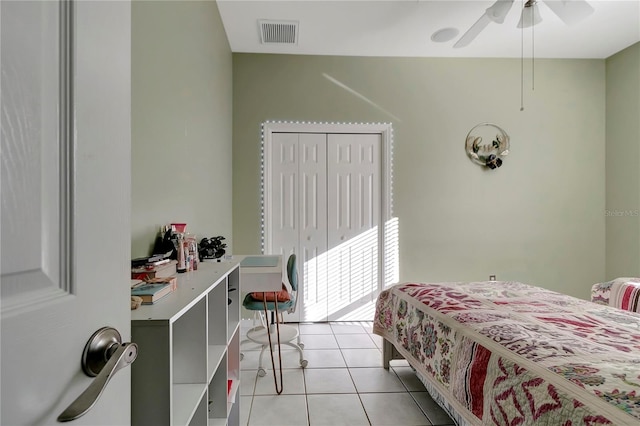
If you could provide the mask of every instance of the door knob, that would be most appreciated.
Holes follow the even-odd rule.
[[[94,333],[85,346],[82,357],[82,369],[88,377],[96,377],[86,390],[67,407],[57,420],[63,422],[74,420],[86,414],[95,404],[113,375],[118,371],[134,362],[137,356],[138,348],[135,343],[122,343],[121,335],[117,330],[111,327],[103,327]]]

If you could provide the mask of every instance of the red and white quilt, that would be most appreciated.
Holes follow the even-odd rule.
[[[551,426],[606,425],[640,425],[640,315],[588,302],[558,293],[516,282],[480,282],[468,283],[399,284],[381,293],[378,298],[373,331],[390,341],[421,375],[427,386],[454,416],[459,423],[474,425],[547,425]]]

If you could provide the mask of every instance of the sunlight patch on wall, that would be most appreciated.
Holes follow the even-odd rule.
[[[385,114],[400,123],[402,120],[393,114],[371,100],[365,96],[358,92],[331,76],[323,72],[322,76],[339,87],[352,94]]]

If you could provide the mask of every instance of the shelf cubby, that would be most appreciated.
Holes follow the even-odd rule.
[[[227,419],[227,390],[228,378],[226,368],[218,368],[209,384],[209,419]],[[227,359],[226,354],[222,363],[226,365]]]

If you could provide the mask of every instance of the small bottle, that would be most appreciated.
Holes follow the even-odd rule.
[[[178,233],[177,252],[177,264],[176,269],[178,273],[183,273],[187,272],[186,263],[185,253],[182,233]]]
[[[185,255],[187,259],[187,268],[189,271],[193,270],[193,254],[191,250],[191,243],[189,238],[185,242]]]
[[[197,270],[198,269],[199,255],[196,241],[193,241],[192,245],[193,249],[193,270]]]
[[[191,256],[189,252],[188,242],[185,239],[184,245],[184,249],[185,263],[187,272],[191,271],[192,269],[192,260]]]

